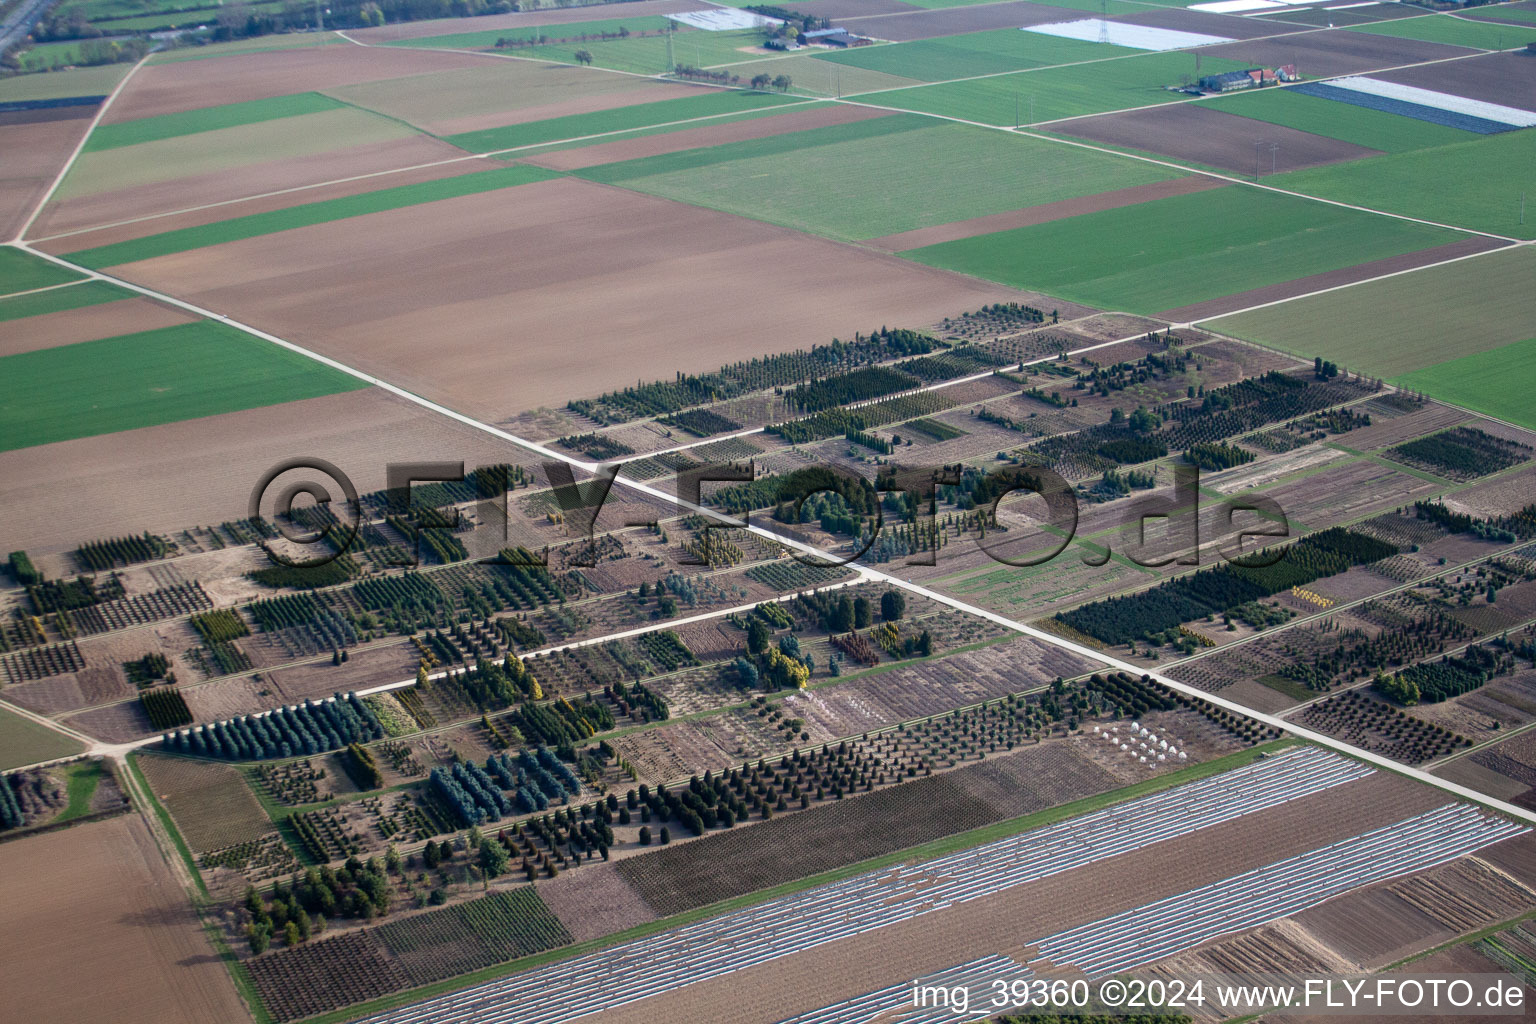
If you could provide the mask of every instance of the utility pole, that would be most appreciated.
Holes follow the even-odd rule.
[[[666,36],[667,44],[667,68],[670,73],[676,70],[673,41],[674,23],[668,20]]]
[[[323,15],[321,7],[321,0],[315,0],[316,32],[324,32]]]

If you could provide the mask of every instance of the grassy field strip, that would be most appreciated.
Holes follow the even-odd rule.
[[[1365,25],[1351,26],[1346,31],[1448,44],[1493,51],[1523,46],[1531,33],[1512,25],[1470,20],[1450,14],[1431,14],[1424,16],[1385,20]]]
[[[1322,272],[1444,244],[1458,237],[1449,231],[1378,218],[1354,211],[1316,206],[1305,199],[1231,188],[1189,194],[906,251],[902,255],[918,262],[1053,295],[1092,306],[1150,314]],[[1304,252],[1305,263],[1294,262]]]
[[[0,451],[9,450],[265,406],[361,388],[368,385],[332,371],[318,369],[294,354],[279,351],[232,327],[207,320],[137,333],[0,357],[0,375],[9,383],[9,395],[0,402]]]
[[[344,105],[317,92],[303,92],[279,97],[200,108],[101,126],[91,133],[84,151],[93,152],[215,130],[337,109]]]
[[[46,725],[36,717],[8,703],[0,702],[0,770],[8,770],[77,754],[86,749],[86,745],[51,722]]]
[[[628,106],[447,136],[444,140],[466,151],[485,154],[556,141],[575,139],[633,129],[680,123],[707,117],[744,112],[766,107],[804,102],[798,99],[777,94],[727,90],[711,90],[693,96],[635,104]]]
[[[69,253],[70,261],[95,269],[142,260],[228,242],[430,202],[493,191],[560,177],[559,173],[525,165],[513,165],[333,199],[170,231]]]

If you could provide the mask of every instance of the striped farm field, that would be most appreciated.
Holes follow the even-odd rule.
[[[1141,54],[1093,63],[1020,72],[1016,74],[883,92],[868,99],[880,105],[1000,126],[1013,126],[1017,118],[1034,123],[1171,102],[1182,96],[1166,87],[1180,85],[1181,76],[1206,75],[1248,67],[1243,63],[1204,55],[1197,70],[1195,56],[1188,53],[1166,52]]]
[[[1270,89],[1230,95],[1198,104],[1229,114],[1312,133],[1388,153],[1397,153],[1473,141],[1475,136],[1465,131],[1412,118],[1308,95],[1286,89]]]
[[[134,293],[103,281],[87,280],[66,288],[54,288],[46,291],[0,299],[0,322],[65,311],[119,300],[130,296]]]
[[[411,127],[387,117],[345,106],[311,113],[237,125],[83,153],[71,169],[54,198],[63,199],[179,179],[195,175],[228,172],[251,164],[323,154],[343,148],[418,136]]]
[[[535,121],[448,136],[446,141],[470,152],[484,153],[543,143],[668,124],[695,119],[757,110],[796,101],[792,98],[774,94],[731,91],[701,91],[699,95],[651,102],[539,121]]]
[[[339,109],[346,105],[314,91],[267,99],[222,105],[144,118],[100,126],[90,136],[85,147],[87,152],[104,150],[193,134]]]
[[[1236,186],[1179,196],[911,250],[902,254],[922,263],[1046,293],[1100,308],[1142,313],[1153,313],[1453,241],[1453,232]]]
[[[1394,378],[1392,383],[1426,393],[1435,398],[1528,427],[1536,430],[1536,409],[1531,405],[1530,396],[1533,383],[1532,367],[1536,365],[1536,337],[1487,351],[1460,357]]]
[[[190,419],[363,388],[365,383],[221,324],[203,321],[149,331],[0,357],[0,377],[7,381],[7,393],[0,401],[0,450],[9,450]]]
[[[926,118],[899,115],[585,169],[581,177],[845,240],[864,239],[1179,177],[1177,172],[1092,152],[957,124],[937,124]]]
[[[375,191],[170,231],[69,253],[70,261],[93,268],[102,268],[281,231],[445,199],[508,188],[558,176],[552,172],[533,167],[516,165]]]
[[[867,47],[819,55],[819,60],[924,81],[939,81],[1132,54],[1136,52],[1123,47],[1054,37],[1011,29],[1002,29],[873,47]]]
[[[1536,278],[1536,254],[1527,248],[1513,248],[1209,322],[1210,328],[1309,358],[1321,355],[1343,366],[1391,379],[1440,364],[1449,351],[1466,357],[1525,341],[1536,323],[1536,295],[1529,283]],[[1425,331],[1425,323],[1445,324],[1444,329]]]

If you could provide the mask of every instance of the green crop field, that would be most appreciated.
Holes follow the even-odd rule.
[[[1536,131],[1524,130],[1484,136],[1452,145],[1291,172],[1266,180],[1275,186],[1321,197],[1457,226],[1523,239],[1536,238],[1536,208],[1529,211],[1521,224],[1522,196],[1536,198],[1531,169],[1536,161]]]
[[[417,134],[409,126],[385,116],[347,107],[280,119],[246,124],[114,148],[83,153],[67,175],[56,197],[61,199],[156,183],[200,174],[217,173],[260,162],[314,155],[348,147],[399,139]]]
[[[962,125],[941,123],[914,116],[894,116],[587,169],[578,173],[584,177],[845,240],[858,240],[1176,177],[1178,173],[1089,151]]]
[[[797,101],[793,98],[768,93],[710,90],[695,96],[641,103],[623,107],[448,136],[446,141],[470,152],[484,153],[524,146],[646,127],[758,109]]]
[[[10,769],[37,762],[71,755],[85,749],[81,743],[7,710],[0,708],[0,770]]]
[[[928,82],[932,82],[1131,54],[1137,51],[1106,44],[1054,37],[1015,29],[1004,29],[880,46],[853,49],[817,56],[820,60]]]
[[[0,357],[0,380],[7,382],[0,404],[0,450],[9,450],[265,406],[368,387],[364,382],[222,324],[202,321],[150,331]]]
[[[344,108],[346,104],[314,92],[306,92],[260,100],[203,108],[100,126],[90,135],[84,151],[98,151],[262,122]]]
[[[880,93],[869,101],[881,105],[1001,126],[1013,126],[1017,115],[1028,123],[1032,108],[1035,123],[1168,102],[1185,97],[1165,87],[1180,85],[1182,76],[1196,76],[1196,56],[1190,53],[1167,52],[1142,54],[1086,64],[1035,70],[969,81],[954,82]],[[1207,55],[1200,59],[1199,75],[1242,69],[1248,65]]]
[[[1426,269],[1209,322],[1212,329],[1269,345],[1308,358],[1322,356],[1343,366],[1391,379],[1441,363],[1449,351],[1465,356],[1497,349],[1531,338],[1536,320],[1536,254],[1528,248],[1511,248],[1437,267]]]
[[[1489,50],[1505,49],[1523,45],[1531,34],[1514,26],[1472,21],[1447,15],[1430,16],[1392,19],[1363,26],[1352,26],[1350,30],[1395,37],[1442,43]]]
[[[622,39],[550,43],[504,51],[515,55],[571,64],[576,62],[575,54],[579,49],[590,53],[595,67],[641,74],[657,74],[670,71],[673,59],[677,64],[712,67],[769,56],[771,52],[761,49],[762,34],[755,30],[716,32],[688,29],[672,33],[670,61],[667,35],[659,32]]]
[[[1490,350],[1453,359],[1394,378],[1392,383],[1426,393],[1435,398],[1536,429],[1536,408],[1529,399],[1536,382],[1536,337]]]
[[[1107,309],[1149,314],[1321,272],[1449,242],[1459,236],[1451,232],[1241,187],[1173,197],[908,251],[904,255],[917,261]]]
[[[667,28],[668,19],[658,15],[624,17],[582,22],[453,33],[437,36],[389,41],[383,45],[395,46],[458,49],[493,49],[499,39],[533,39],[541,36],[553,39],[575,39],[583,35],[596,36],[619,33],[621,29],[633,33],[658,31]],[[519,49],[511,52],[521,54],[526,51]]]
[[[1490,18],[1515,23],[1536,25],[1536,10],[1501,4],[1477,9],[1473,12],[1480,18]]]
[[[502,189],[560,176],[555,172],[529,166],[515,165],[297,206],[138,238],[67,254],[72,262],[98,269],[237,240],[419,204]]]
[[[58,288],[32,294],[0,299],[0,322],[15,320],[115,301],[132,296],[133,292],[102,281],[88,280],[66,288]]]
[[[0,294],[7,295],[61,284],[82,279],[82,275],[19,249],[7,247],[0,249]]]
[[[1473,140],[1480,137],[1472,133],[1412,118],[1300,93],[1285,88],[1233,93],[1199,104],[1215,110],[1333,138],[1389,153],[1398,153]]]

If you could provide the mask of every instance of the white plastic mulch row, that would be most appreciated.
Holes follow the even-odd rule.
[[[1214,2],[1200,3],[1189,6],[1189,10],[1209,13],[1228,14],[1236,14],[1260,11],[1274,11],[1292,6],[1279,0],[1214,0]]]
[[[1162,51],[1232,42],[1231,38],[1205,34],[1089,18],[1064,22],[1023,27],[1024,31],[1064,38],[1095,42],[1103,41],[1117,46],[1150,51]]]
[[[670,20],[708,31],[722,31],[748,29],[780,24],[782,20],[739,9],[719,8],[666,15]]]
[[[1300,747],[1234,770],[924,863],[874,871],[536,969],[369,1018],[371,1024],[556,1024],[820,946],[1219,824],[1372,774],[1367,766],[1316,748]]]
[[[1326,84],[1333,87],[1438,109],[1519,127],[1536,126],[1536,114],[1530,111],[1363,76],[1352,76],[1327,80]]]
[[[1529,830],[1522,826],[1478,812],[1465,804],[1449,805],[1355,837],[1029,943],[1043,955],[1026,966],[1002,956],[988,956],[911,983],[901,983],[786,1020],[779,1024],[866,1024],[878,1017],[908,1024],[944,1020],[933,1003],[924,1008],[913,1007],[914,985],[967,986],[970,1006],[985,1005],[977,989],[993,991],[991,979],[1031,978],[1031,968],[1049,962],[1054,969],[1074,968],[1095,979],[1159,960],[1223,935],[1232,934],[1292,915],[1350,890],[1441,864]]]

